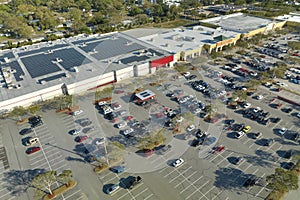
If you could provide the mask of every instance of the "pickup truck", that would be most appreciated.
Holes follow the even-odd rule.
[[[128,182],[126,186],[126,188],[131,189],[138,184],[142,182],[142,178],[139,176],[135,177],[131,176],[129,177],[128,178]]]

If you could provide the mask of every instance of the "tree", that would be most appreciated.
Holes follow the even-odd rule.
[[[21,106],[16,106],[18,107],[14,107],[14,108],[10,113],[10,115],[19,117],[19,119],[27,113],[26,109],[25,108]]]
[[[41,190],[47,190],[50,195],[54,194],[53,193],[51,187],[56,181],[57,179],[56,175],[57,175],[56,171],[50,171],[43,173],[39,174],[36,176],[34,178],[31,182],[30,185],[35,188]]]
[[[41,107],[40,105],[31,105],[28,109],[29,113],[34,114],[32,115],[36,115],[36,113],[40,111]]]
[[[131,6],[131,8],[129,12],[130,17],[131,16],[135,16],[139,14],[142,14],[143,12],[143,10],[138,7],[134,5],[135,6]]]
[[[191,112],[185,112],[183,115],[184,119],[185,119],[190,122],[193,122],[195,117]]]
[[[215,107],[211,104],[209,104],[205,106],[205,111],[209,114],[207,115],[212,115],[216,112],[216,108],[213,108]]]
[[[242,101],[246,100],[247,98],[247,92],[243,90],[237,90],[233,92],[232,97],[233,99],[237,98]]]
[[[280,168],[276,168],[275,171],[275,173],[270,175],[266,177],[266,179],[268,183],[267,188],[281,192],[287,192],[291,190],[297,190],[298,188],[298,177],[296,173],[296,172],[288,170],[286,172],[285,170]]]
[[[68,187],[69,183],[73,180],[73,175],[71,170],[65,170],[61,172],[57,177],[57,181],[63,183],[61,184],[66,184]]]
[[[256,89],[258,85],[259,86],[261,83],[261,81],[254,79],[250,79],[246,84],[245,82],[245,86],[249,89]]]

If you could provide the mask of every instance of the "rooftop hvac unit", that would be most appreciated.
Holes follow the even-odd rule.
[[[41,83],[39,84],[45,85],[47,83],[45,82],[47,81],[43,80],[39,82]]]
[[[8,57],[4,57],[5,64],[6,63],[8,63],[10,61]]]
[[[73,67],[73,71],[77,73],[78,71],[79,73],[79,71],[78,67]]]
[[[16,84],[15,87],[16,89],[20,89],[21,87],[21,85],[20,84]]]
[[[60,58],[56,58],[56,62],[59,62],[57,63],[64,61]]]

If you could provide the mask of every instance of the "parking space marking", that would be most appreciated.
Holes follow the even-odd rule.
[[[218,194],[213,197],[212,200],[213,200],[219,196],[223,191],[221,190]],[[228,198],[227,196],[226,200]]]
[[[176,171],[177,170],[172,170],[172,171],[165,175],[164,178],[165,178],[171,174],[172,173]]]
[[[67,196],[65,194],[64,199],[68,199],[75,195],[76,194],[80,192],[81,192],[80,188],[79,190],[77,190],[71,194]]]
[[[204,197],[207,199],[209,199],[205,196],[204,195],[204,194],[200,191],[199,190],[206,185],[209,181],[208,181],[205,183],[200,187],[192,192],[189,196],[185,198],[186,200],[190,198],[192,195],[198,191],[201,193],[202,196],[203,194],[203,198]]]
[[[63,165],[62,165],[59,167],[54,169],[57,171],[62,168],[67,167],[67,165],[65,164]]]
[[[150,194],[150,195],[143,199],[146,200],[152,197],[153,195],[153,193]]]
[[[147,188],[144,189],[144,190],[139,193],[135,195],[135,198],[142,194],[149,189]]]

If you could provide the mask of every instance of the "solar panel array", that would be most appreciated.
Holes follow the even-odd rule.
[[[161,53],[152,49],[148,49],[148,51],[152,53],[152,54],[155,53],[155,55],[159,56],[163,56],[164,54]]]
[[[17,61],[12,61],[14,62],[11,62],[7,65],[11,67],[11,69],[15,69],[16,71],[14,74],[16,81],[20,81],[24,79],[20,78],[21,74],[23,77],[25,74],[21,67]]]
[[[25,52],[20,52],[18,53],[19,57],[25,56],[33,54],[42,52],[44,53],[50,51],[48,50],[52,50],[60,48],[70,46],[67,44],[57,44],[54,46],[48,47],[44,47],[32,50],[24,51]]]
[[[82,66],[80,65],[91,63],[92,61],[84,56],[74,49],[72,48],[68,49],[64,49],[56,51],[54,51],[53,56],[54,54],[54,59],[58,57],[62,59],[62,62],[60,62],[64,69],[69,70],[73,67],[76,66]]]
[[[112,36],[104,36],[100,38],[92,38],[80,40],[72,42],[74,45],[77,45],[81,43],[86,42],[86,43],[89,42],[100,40],[102,40],[106,38],[110,37]]]
[[[38,55],[28,56],[30,57],[21,58],[21,60],[24,64],[31,77],[34,78],[56,72],[61,71],[61,69],[54,63],[51,62],[56,58],[56,57],[51,54],[36,54]]]
[[[14,54],[12,52],[8,52],[6,53],[1,56],[0,57],[0,61],[4,62],[4,58],[6,57],[10,59],[14,58]]]
[[[41,83],[43,81],[49,82],[53,80],[60,79],[58,78],[66,77],[66,74],[65,73],[61,73],[56,75],[55,75],[41,79],[37,80]]]
[[[131,41],[124,39],[126,38],[119,37],[119,38],[95,42],[97,44],[95,48],[97,52],[97,53],[91,55],[98,60],[102,60],[124,54],[129,53],[133,51],[138,51],[136,50],[144,49],[145,47],[136,43],[134,43]],[[90,45],[92,44],[87,44]]]
[[[96,49],[97,46],[101,44],[102,41],[96,41],[98,42],[95,42],[91,43],[85,45],[87,46],[81,47],[80,48],[87,53],[91,52],[95,49]]]
[[[133,56],[125,58],[120,60],[123,64],[129,64],[135,62],[137,62],[149,59],[149,57],[144,55],[142,56]]]

